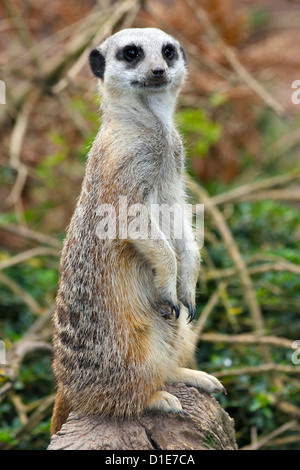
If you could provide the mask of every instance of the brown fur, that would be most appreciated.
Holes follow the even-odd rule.
[[[55,402],[52,419],[51,422],[51,435],[55,434],[57,432],[61,429],[61,427],[67,420],[69,413],[72,411],[63,395],[59,389],[58,389]]]

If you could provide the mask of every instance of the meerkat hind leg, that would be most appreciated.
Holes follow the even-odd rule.
[[[182,382],[187,385],[192,386],[202,391],[209,393],[218,393],[223,392],[227,394],[225,387],[220,383],[218,379],[213,376],[201,371],[185,368],[179,368],[175,378],[176,382]]]
[[[146,406],[146,410],[151,411],[159,411],[166,412],[179,413],[183,414],[184,413],[180,402],[178,398],[170,393],[166,391],[162,391],[158,390],[160,391],[155,392],[148,401]]]

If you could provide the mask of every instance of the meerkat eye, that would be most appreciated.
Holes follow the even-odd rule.
[[[170,45],[166,45],[163,49],[163,55],[166,59],[171,60],[175,57],[175,50],[173,46],[169,44]]]
[[[139,58],[140,54],[139,53],[139,49],[135,46],[127,46],[123,51],[123,56],[126,61],[131,62],[136,59]]]

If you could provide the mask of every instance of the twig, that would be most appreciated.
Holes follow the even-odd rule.
[[[250,183],[244,185],[229,191],[225,193],[220,194],[211,198],[211,200],[215,205],[219,205],[230,202],[231,203],[239,200],[244,197],[249,197],[255,193],[259,191],[268,189],[283,185],[288,184],[296,180],[300,180],[300,171],[296,170],[286,175],[282,175],[269,178],[263,180]]]
[[[26,334],[24,335],[24,339],[31,339],[29,338],[34,337],[38,336],[43,339],[46,339],[45,335],[42,335],[42,331],[48,324],[49,323],[54,312],[56,307],[56,303],[54,302],[42,316],[38,317],[36,321],[34,323],[28,330]]]
[[[0,401],[9,393],[13,386],[19,374],[19,370],[22,363],[25,357],[30,353],[37,351],[45,351],[48,353],[52,353],[52,348],[50,342],[43,341],[36,337],[32,336],[31,338],[27,337],[21,340],[14,345],[13,349],[8,352],[7,356],[7,365],[4,367],[9,371],[5,374],[8,380],[0,390]]]
[[[8,15],[12,22],[19,37],[21,44],[24,44],[29,51],[34,62],[38,69],[42,69],[42,56],[35,50],[37,49],[32,46],[36,46],[35,42],[25,21],[23,15],[19,14],[18,9],[14,7],[14,2],[10,2],[9,0],[4,0],[4,6]]]
[[[234,263],[244,289],[244,296],[248,307],[252,317],[253,325],[257,333],[258,332],[262,332],[264,328],[264,324],[262,315],[256,296],[252,281],[247,270],[247,267],[241,255],[237,245],[220,210],[215,206],[204,189],[199,186],[188,176],[186,176],[186,181],[190,190],[202,201],[213,219],[226,245],[228,251]]]
[[[221,291],[225,289],[227,284],[225,282],[221,282],[218,286],[214,293],[212,294],[204,308],[198,320],[194,329],[195,335],[196,333],[197,338],[199,338],[203,329],[204,325],[208,318],[210,314],[211,313],[218,302],[221,294]]]
[[[81,134],[82,138],[85,138],[88,134],[89,128],[86,122],[81,113],[73,109],[72,104],[72,102],[68,95],[66,91],[62,91],[57,94],[58,98],[61,103],[63,108],[66,112],[73,123],[75,127],[79,132]]]
[[[223,53],[233,69],[243,82],[245,82],[248,86],[253,91],[274,111],[281,117],[286,116],[286,111],[280,103],[264,89],[261,85],[239,61],[233,48],[227,45],[221,38],[214,26],[209,19],[207,14],[204,9],[200,8],[198,4],[196,7],[194,0],[187,0],[196,17],[201,23],[209,39],[214,43],[216,48]]]
[[[92,43],[95,45],[102,41],[106,36],[110,34],[114,26],[124,15],[129,13],[131,18],[132,14],[132,11],[137,11],[138,0],[126,0],[119,3],[109,10],[105,19],[101,18],[102,20],[101,28],[97,28],[98,33],[93,36]],[[91,44],[87,42],[87,44],[83,51],[64,77],[52,87],[52,92],[59,93],[67,87],[69,83],[73,81],[76,76],[80,71],[86,63],[88,51],[91,49]]]
[[[90,11],[88,15],[66,26],[52,34],[51,34],[37,43],[33,44],[31,48],[27,49],[19,59],[19,60],[13,63],[8,63],[4,65],[2,70],[5,75],[12,74],[16,74],[33,60],[36,55],[45,56],[47,51],[66,39],[78,34],[78,33],[91,26],[91,24],[99,24],[99,8],[96,4]]]
[[[30,416],[28,420],[17,432],[15,436],[16,439],[19,439],[24,435],[28,433],[47,415],[51,409],[52,409],[56,394],[52,394],[46,397],[45,397],[41,404]]]
[[[184,43],[189,56],[193,57],[193,61],[199,66],[200,65],[213,72],[221,77],[225,80],[232,85],[237,82],[236,74],[221,64],[217,62],[214,58],[208,55],[204,55],[199,54],[199,49],[194,44],[189,41],[187,37],[183,35],[180,31],[172,26],[172,23],[163,18],[161,14],[156,13],[155,9],[151,3],[152,2],[145,2],[144,9],[154,18],[156,23],[164,30],[170,31],[170,35],[171,34],[177,37],[180,42]],[[186,96],[181,98],[181,100],[190,106],[198,106],[195,102],[195,97]],[[144,20],[145,26],[147,26],[147,22]]]
[[[270,271],[286,271],[290,272],[294,274],[300,274],[300,266],[285,260],[282,260],[275,263],[271,263],[265,264],[258,266],[253,267],[249,267],[249,273],[251,274],[264,273]]]
[[[214,333],[202,333],[200,336],[201,341],[212,342],[217,342],[230,344],[257,345],[261,345],[261,344],[273,346],[280,347],[292,350],[298,347],[292,347],[293,341],[289,339],[270,335],[268,336],[261,336],[253,334],[246,334],[230,335]]]
[[[300,201],[300,189],[296,187],[292,188],[276,189],[258,192],[247,196],[247,195],[241,197],[237,202],[252,201],[268,200],[291,201]]]
[[[30,432],[49,412],[52,409],[55,398],[55,394],[51,394],[44,399],[41,404],[30,416],[18,429],[18,430],[14,432],[14,439],[20,439],[26,434]],[[8,450],[13,447],[13,444],[7,443],[1,443],[0,448],[2,450]]]
[[[279,272],[283,271],[287,271],[296,274],[300,274],[300,266],[285,260],[282,260],[275,263],[267,263],[261,264],[257,266],[248,267],[248,272],[250,275],[261,274],[272,271]],[[213,280],[220,279],[227,279],[232,277],[238,273],[237,268],[228,268],[221,270],[210,270],[206,271],[205,275],[208,280],[215,279]]]
[[[28,421],[27,413],[26,412],[26,408],[19,395],[12,391],[11,395],[11,399],[17,412],[22,426],[25,426]]]
[[[18,169],[20,164],[20,157],[23,141],[26,131],[28,124],[29,117],[39,97],[41,92],[39,88],[34,88],[28,96],[21,109],[18,114],[14,128],[11,136],[10,143],[10,147],[9,151],[10,157],[9,163],[12,168]]]
[[[10,258],[7,260],[0,262],[0,271],[9,267],[22,263],[31,258],[38,256],[52,256],[56,257],[58,256],[58,252],[54,249],[41,247],[37,247],[23,252]]]
[[[88,16],[82,19],[77,25],[77,27],[70,36],[70,40],[61,49],[62,51],[60,56],[55,55],[54,59],[48,61],[43,68],[43,74],[39,82],[40,88],[43,93],[59,79],[62,71],[68,67],[70,63],[77,59],[85,48],[87,47],[96,31],[99,29],[99,22],[101,25],[101,17],[103,12],[99,11],[98,7],[94,7]],[[38,88],[36,83],[26,82],[19,91],[18,95],[12,97],[11,101],[13,106],[17,110],[21,109],[29,94],[34,88]],[[4,124],[9,117],[6,113],[2,120]]]
[[[300,441],[300,434],[295,434],[288,436],[272,440],[272,441],[265,443],[265,446],[269,447],[273,447],[277,450],[279,446],[285,445],[283,446],[285,446],[288,444],[295,443],[299,443]],[[292,430],[295,431],[299,430],[299,427],[294,427],[296,428]]]
[[[257,366],[253,366],[236,369],[227,369],[219,371],[214,371],[214,376],[220,378],[225,377],[245,375],[250,375],[263,374],[267,372],[272,372],[270,373],[279,372],[289,374],[300,374],[300,368],[293,366],[277,364],[271,363],[266,364],[262,364]]]
[[[300,414],[300,408],[291,403],[287,402],[283,400],[279,400],[276,404],[276,407],[282,412],[298,419],[299,422]],[[296,374],[298,372],[300,372],[299,368],[298,366]]]
[[[55,304],[54,302],[44,314],[37,319],[27,332],[22,339],[14,344],[12,349],[8,352],[7,365],[8,363],[6,377],[8,380],[0,389],[0,401],[11,391],[18,376],[20,367],[22,362],[28,353],[38,350],[43,350],[50,353],[52,350],[51,344],[47,342],[49,338],[49,334],[44,334],[43,330],[50,320],[55,308]]]
[[[21,162],[21,151],[25,134],[28,124],[30,115],[36,102],[40,96],[41,90],[37,88],[32,90],[18,114],[14,128],[11,135],[9,152],[10,156],[9,165],[17,171],[17,177],[14,185],[9,195],[4,203],[4,207],[7,208],[15,204],[18,200],[22,192],[26,182],[28,174],[27,166]]]
[[[1,283],[5,285],[12,291],[20,297],[23,301],[30,309],[34,314],[40,315],[43,311],[42,307],[38,304],[36,300],[26,291],[17,283],[12,279],[5,275],[4,273],[0,272],[0,283]]]
[[[17,177],[13,187],[9,195],[4,203],[4,206],[6,209],[15,204],[18,200],[23,190],[26,183],[28,172],[26,165],[22,164],[19,164],[17,170]]]
[[[63,248],[62,247],[62,243],[58,240],[52,236],[41,233],[23,226],[19,226],[11,224],[8,225],[4,224],[0,224],[0,229],[14,234],[37,242],[43,244],[49,245],[59,249]]]
[[[281,434],[285,432],[293,429],[298,427],[298,424],[296,420],[291,420],[273,431],[257,440],[256,442],[240,448],[240,450],[255,450],[259,449],[265,445],[269,443],[276,437]]]

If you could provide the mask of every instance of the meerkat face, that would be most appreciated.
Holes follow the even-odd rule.
[[[90,65],[93,72],[101,81],[104,89],[118,94],[139,93],[156,93],[168,90],[177,91],[183,82],[186,74],[186,62],[184,50],[173,37],[156,28],[134,28],[123,30],[110,37],[99,46],[90,52]]]

